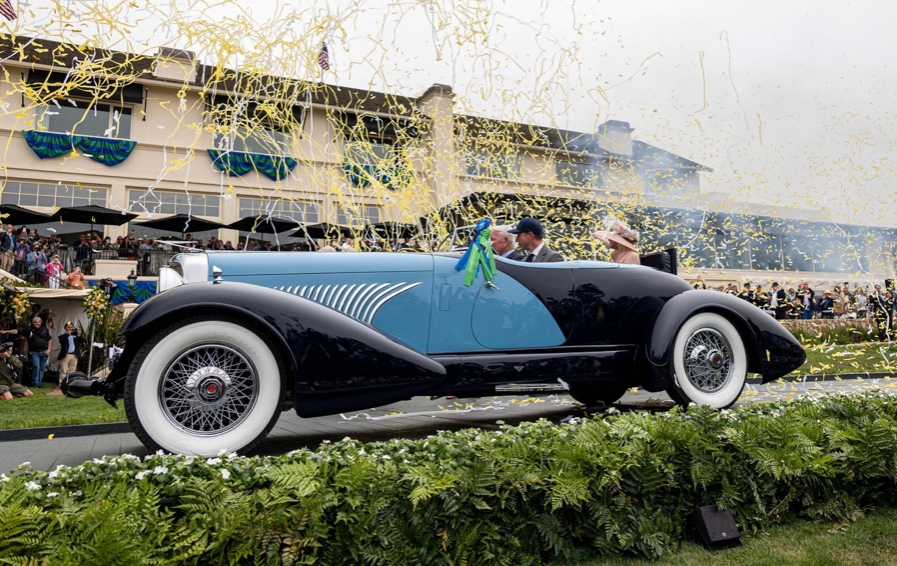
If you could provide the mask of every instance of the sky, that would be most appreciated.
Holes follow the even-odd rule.
[[[714,169],[702,177],[702,189],[730,195],[734,212],[744,202],[818,208],[836,222],[897,226],[897,206],[892,195],[897,169],[893,159],[895,120],[892,98],[897,89],[897,75],[891,65],[897,54],[891,23],[897,19],[897,7],[883,3],[796,0],[789,2],[758,0],[753,2],[582,0],[457,1],[451,0],[216,1],[20,0],[17,33],[92,37],[112,47],[151,52],[160,44],[195,50],[204,64],[223,59],[228,65],[264,65],[273,71],[321,79],[314,57],[322,41],[328,42],[333,68],[322,76],[326,82],[416,97],[434,83],[449,84],[456,93],[456,111],[589,132],[609,118],[630,123],[636,137]]]

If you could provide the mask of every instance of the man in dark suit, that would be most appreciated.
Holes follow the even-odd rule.
[[[524,260],[524,256],[516,250],[516,237],[508,232],[509,226],[496,226],[491,233],[490,240],[494,253],[498,256],[508,259],[518,261]]]
[[[788,302],[786,292],[780,287],[779,283],[774,282],[772,286],[772,291],[770,294],[770,303],[775,313],[775,318],[778,320],[782,320],[787,317],[788,307]]]
[[[541,223],[530,217],[526,217],[519,221],[517,225],[508,232],[517,235],[517,244],[529,253],[524,260],[526,262],[538,263],[547,262],[561,262],[565,260],[559,253],[551,249],[543,243],[544,229]]]
[[[61,360],[59,375],[60,379],[64,379],[71,372],[77,371],[77,367],[84,340],[71,322],[65,323],[65,332],[59,336],[60,348],[57,360]]]

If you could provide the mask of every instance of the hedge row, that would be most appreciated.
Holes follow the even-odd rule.
[[[685,517],[695,506],[717,503],[732,510],[741,529],[750,532],[797,517],[849,520],[866,507],[897,504],[897,398],[873,394],[835,395],[721,411],[698,407],[661,413],[608,413],[559,425],[540,421],[494,431],[470,430],[440,433],[424,440],[397,440],[368,444],[348,440],[273,458],[226,456],[208,459],[155,454],[143,460],[132,456],[110,457],[48,473],[19,469],[10,476],[0,476],[0,563],[45,559],[51,564],[425,564],[539,564],[556,559],[574,561],[596,554],[628,553],[653,558],[675,552],[684,534]]]

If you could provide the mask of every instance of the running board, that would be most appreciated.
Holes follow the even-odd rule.
[[[569,387],[563,383],[558,383],[554,384],[505,384],[495,386],[495,393],[504,395],[522,393],[565,393],[569,391]]]

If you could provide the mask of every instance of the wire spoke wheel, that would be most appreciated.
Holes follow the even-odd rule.
[[[279,415],[285,386],[279,356],[263,336],[263,329],[238,318],[210,314],[195,316],[160,329],[147,340],[136,353],[125,378],[125,407],[129,422],[140,440],[151,449],[210,457],[225,451],[247,452],[263,439],[275,424]]]
[[[159,387],[159,401],[166,416],[174,426],[187,433],[201,435],[220,434],[237,426],[252,409],[257,398],[258,384],[257,373],[249,360],[237,350],[222,344],[205,344],[187,349],[173,361],[163,374]]]
[[[684,322],[677,333],[673,343],[670,368],[674,381],[667,391],[674,400],[681,404],[695,403],[724,409],[735,403],[743,390],[747,379],[747,356],[743,340],[734,324],[718,313],[702,312],[692,316]]]
[[[721,333],[712,328],[703,327],[693,332],[686,341],[683,356],[687,379],[696,387],[704,392],[711,393],[722,389],[732,377],[732,349],[728,341]]]

